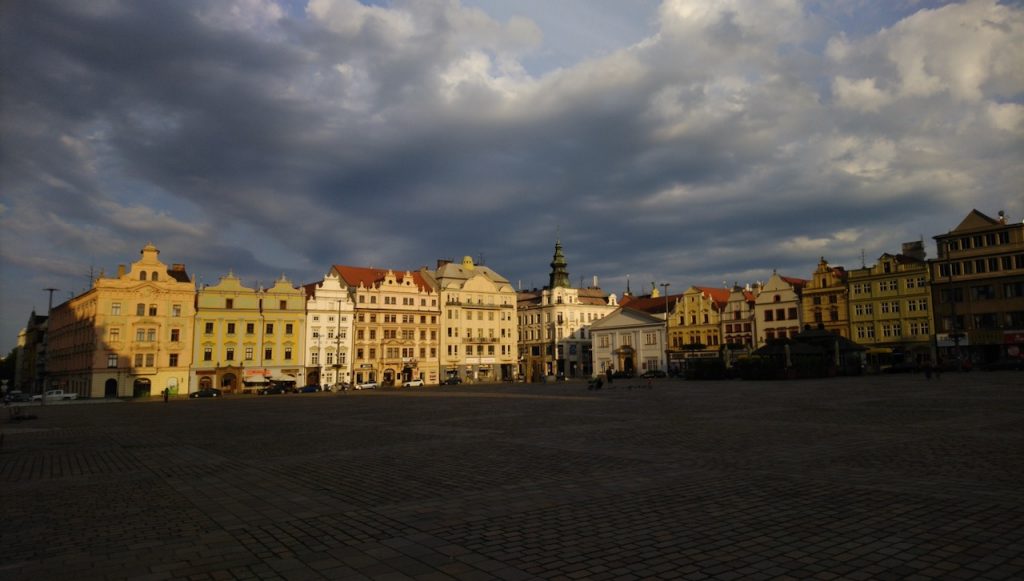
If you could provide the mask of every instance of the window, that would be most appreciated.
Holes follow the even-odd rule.
[[[136,335],[135,340],[139,342],[145,341],[145,329],[139,328],[137,329],[136,330]]]
[[[180,340],[180,329],[172,329],[171,332],[170,336],[170,340],[173,342],[179,342]]]
[[[774,315],[773,311],[769,309],[770,310],[765,310],[764,315],[764,319],[766,322],[770,322],[774,321]]]
[[[285,348],[284,351],[284,359],[287,360],[291,360],[292,358],[292,349],[290,348]]]
[[[148,329],[146,339],[148,342],[152,342],[156,341],[156,329]]]
[[[212,334],[214,330],[214,323],[212,322],[206,322],[205,325],[205,334]]]
[[[279,303],[279,309],[282,310],[287,310],[287,301],[285,300],[280,300]]]
[[[143,272],[140,272],[140,280],[144,281],[147,280],[147,274],[145,271],[141,271]]]
[[[145,366],[148,367],[153,367],[155,363],[155,355],[151,353],[150,354],[146,354],[146,361]]]
[[[234,303],[232,298],[229,298],[225,299],[225,308],[228,309],[233,309],[233,305]]]
[[[177,367],[178,365],[178,357],[179,357],[177,353],[171,353],[173,354],[169,354],[169,363],[168,363],[170,367]]]
[[[109,342],[120,342],[120,328],[111,328],[109,331]]]
[[[248,361],[252,361],[253,359],[254,354],[254,350],[252,346],[246,346],[245,349],[245,360]]]
[[[157,305],[149,305],[149,307],[148,312],[149,316],[157,316]]]
[[[273,349],[270,347],[266,347],[265,350],[264,357],[267,361],[273,359]]]
[[[235,323],[227,323],[227,334],[231,335],[235,334]]]
[[[143,366],[143,355],[141,354],[136,354],[134,360],[134,366],[140,368]]]
[[[234,359],[234,349],[232,348],[227,348],[226,351],[226,360],[229,361],[233,361]]]
[[[160,280],[159,279],[159,273],[155,271],[152,273],[151,280],[156,281]]]
[[[293,334],[293,330],[294,326],[292,323],[287,323],[285,326],[285,333],[289,335]]]
[[[140,303],[138,305],[137,303],[136,314],[138,316],[144,316],[145,314],[145,305]]]
[[[117,354],[108,354],[107,359],[107,368],[116,368],[118,365],[118,358]]]
[[[119,303],[112,303],[111,308],[111,315],[120,315],[121,313],[121,303],[117,302]]]
[[[267,323],[266,326],[266,334],[270,335],[274,333],[274,324],[272,323]]]
[[[334,363],[334,353],[329,351],[326,354],[326,364],[329,365],[333,365]]]
[[[255,328],[254,323],[247,323],[246,326],[246,334],[253,334]]]
[[[212,359],[212,348],[210,347],[205,347],[204,350],[204,355],[203,360],[206,361],[211,361]]]
[[[791,306],[788,310],[788,318],[791,320],[796,320],[798,317],[797,312],[797,308]]]
[[[786,320],[786,316],[785,309],[775,309],[775,317],[777,321],[782,321]]]
[[[1024,296],[1024,282],[1019,282],[1015,283],[1003,284],[1003,290],[1004,298],[1012,298]]]
[[[181,309],[182,309],[181,305],[175,304],[176,305],[172,305],[172,317],[180,317],[181,315]]]
[[[981,285],[979,286],[971,286],[970,291],[971,299],[977,301],[990,300],[995,298],[995,291],[993,285]]]
[[[314,365],[319,365],[319,353],[318,351],[314,351],[312,352],[311,353],[311,364]]]

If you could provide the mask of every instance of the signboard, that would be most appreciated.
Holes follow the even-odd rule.
[[[954,347],[958,345],[962,347],[970,345],[967,334],[959,334],[959,339],[958,344],[953,338],[951,334],[945,333],[936,334],[936,345],[939,347]]]
[[[371,369],[373,368],[373,364],[361,364],[360,367],[362,369]]]
[[[1005,331],[1004,334],[1004,344],[1024,344],[1024,331]]]

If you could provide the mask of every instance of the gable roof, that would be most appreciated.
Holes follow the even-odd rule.
[[[628,308],[651,314],[664,314],[666,311],[666,297],[668,301],[667,307],[670,312],[682,298],[682,294],[662,296],[653,298],[649,295],[637,296],[626,296],[619,302],[620,306],[628,306]]]
[[[704,295],[712,299],[712,300],[720,311],[727,303],[732,290],[720,287],[707,287],[695,286],[691,288],[697,289]]]
[[[372,288],[376,283],[383,282],[389,271],[393,273],[397,282],[403,283],[407,275],[412,277],[413,284],[421,290],[432,291],[433,289],[420,274],[418,271],[411,272],[407,271],[338,265],[333,265],[333,269],[349,287],[357,287],[361,285],[367,288]]]
[[[972,210],[952,232],[981,229],[1000,225],[999,221],[988,216],[973,208]]]
[[[649,326],[656,325],[662,328],[665,324],[664,320],[648,313],[628,307],[620,306],[615,310],[594,322],[590,326],[591,332],[607,329],[638,326]]]

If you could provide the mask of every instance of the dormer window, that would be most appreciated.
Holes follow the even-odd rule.
[[[159,279],[159,273],[154,271],[152,274],[151,279],[153,281],[158,281]]]
[[[140,280],[142,281],[146,281],[147,279],[147,274],[145,271],[141,271],[143,272],[140,272]]]

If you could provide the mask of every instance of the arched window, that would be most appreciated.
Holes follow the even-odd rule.
[[[151,280],[154,281],[158,281],[159,279],[159,273],[155,271],[152,274]]]
[[[144,281],[147,280],[147,274],[145,271],[141,271],[143,272],[140,272],[140,280]]]

